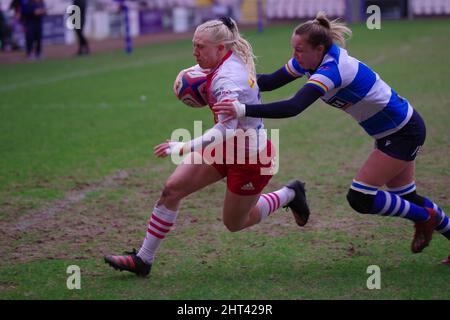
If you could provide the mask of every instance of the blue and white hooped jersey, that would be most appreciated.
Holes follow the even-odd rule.
[[[377,73],[361,62],[347,54],[347,50],[333,44],[316,71],[312,74],[307,70],[303,69],[293,57],[285,66],[286,72],[295,77],[307,76],[308,80],[305,85],[313,85],[325,94],[320,98],[328,104],[349,113],[364,129],[367,133],[376,139],[382,138],[399,130],[408,122],[414,110],[407,100],[401,97],[382,80]]]

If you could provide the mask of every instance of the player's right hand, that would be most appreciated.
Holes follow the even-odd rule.
[[[167,141],[154,147],[154,155],[160,158],[162,158],[166,157],[174,152],[180,152],[180,151],[184,144],[181,142],[177,142],[169,140],[167,140]]]

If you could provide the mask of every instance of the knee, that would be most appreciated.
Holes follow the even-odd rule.
[[[239,225],[231,221],[225,220],[223,222],[228,231],[233,232],[237,232],[243,229],[242,228],[240,225]]]
[[[346,197],[349,204],[353,209],[359,213],[366,214],[370,213],[374,200],[375,195],[365,194],[364,193],[351,189],[349,189],[349,190]]]
[[[182,199],[183,197],[182,186],[174,180],[168,179],[165,184],[162,192],[161,199],[174,201],[178,201]]]

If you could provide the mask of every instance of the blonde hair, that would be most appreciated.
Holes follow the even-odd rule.
[[[222,18],[208,21],[202,24],[197,27],[195,33],[201,33],[205,32],[208,36],[211,43],[216,44],[223,43],[227,49],[231,49],[242,59],[246,66],[247,71],[254,77],[256,77],[255,61],[256,59],[251,44],[240,35],[236,22],[232,19],[228,17],[224,17]]]
[[[350,38],[352,34],[351,29],[337,19],[330,21],[324,12],[320,10],[314,20],[310,20],[301,24],[294,29],[294,35],[307,35],[308,37],[307,42],[314,47],[320,45],[324,45],[327,51],[333,43],[335,43],[342,47],[346,47],[346,38]]]

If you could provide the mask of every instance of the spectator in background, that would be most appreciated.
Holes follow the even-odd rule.
[[[3,51],[17,50],[19,46],[13,41],[12,37],[13,29],[11,25],[11,18],[9,18],[7,13],[5,14],[0,8],[0,50]]]
[[[21,4],[21,0],[12,0],[9,7],[10,10],[14,10],[15,14],[18,20],[19,18],[20,20]]]
[[[43,22],[43,18],[46,12],[45,5],[43,0],[22,0],[21,5],[21,12],[22,20],[24,24],[26,36],[26,52],[28,59],[41,59],[41,50]]]
[[[227,0],[228,14],[231,17],[235,20],[238,21],[240,21],[241,15],[241,8],[243,0]]]
[[[83,33],[85,22],[87,4],[87,0],[73,0],[73,5],[79,6],[80,10],[80,22],[81,24],[79,29],[75,29],[78,41],[78,50],[77,55],[81,56],[82,55],[86,55],[90,53],[88,42],[86,38]]]
[[[2,11],[0,8],[0,47],[1,51],[4,51],[5,49],[6,31],[6,22]]]
[[[214,15],[217,16],[228,16],[235,20],[236,21],[240,21],[240,14],[242,2],[242,0],[214,0],[213,2],[213,6],[212,10]]]
[[[7,27],[9,27],[10,37],[8,40],[10,40],[11,50],[19,50],[24,47],[25,42],[22,31],[24,31],[23,21],[21,15],[21,0],[12,0],[9,6],[9,10],[14,12],[14,16],[7,20]]]

